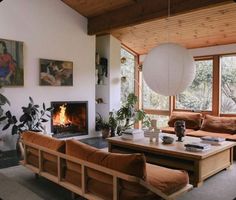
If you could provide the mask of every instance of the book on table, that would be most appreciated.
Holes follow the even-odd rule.
[[[205,151],[211,149],[211,144],[206,144],[199,142],[191,142],[193,143],[188,143],[184,145],[187,151]]]
[[[201,142],[203,143],[215,145],[221,145],[225,140],[225,138],[218,137],[204,136],[206,137],[201,137]]]
[[[136,140],[144,138],[144,131],[140,129],[128,129],[124,131],[123,130],[121,138],[123,139],[132,140]]]

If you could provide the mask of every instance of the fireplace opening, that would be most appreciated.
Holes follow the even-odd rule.
[[[51,115],[51,129],[53,133],[53,136],[59,138],[69,137],[73,136],[86,135],[88,134],[88,102],[76,101],[64,101],[56,102],[58,101],[54,102],[51,102],[51,106],[54,108]]]

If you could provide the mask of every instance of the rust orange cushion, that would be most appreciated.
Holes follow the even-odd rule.
[[[178,170],[170,169],[156,165],[150,164],[147,163],[147,182],[156,188],[157,188],[166,194],[171,194],[181,189],[186,186],[189,182],[189,177],[187,172],[182,170]]]
[[[173,112],[170,117],[168,124],[170,127],[174,127],[174,123],[178,120],[184,120],[186,125],[187,130],[188,129],[192,129],[196,130],[200,129],[201,125],[202,118],[202,114],[201,113],[185,112]]]
[[[146,163],[145,156],[142,154],[122,154],[105,152],[75,140],[67,140],[66,143],[66,154],[100,165],[105,167],[125,173],[131,175],[139,177],[145,179],[146,175]]]
[[[236,134],[236,117],[220,117],[216,116],[206,115],[203,121],[201,128],[201,130],[210,132],[225,133],[232,134]]]
[[[50,137],[44,134],[31,131],[26,131],[21,134],[21,136],[22,140],[28,142],[42,146],[51,150],[59,151],[60,152],[64,153],[65,149],[65,141]]]

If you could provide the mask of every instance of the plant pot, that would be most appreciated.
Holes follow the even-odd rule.
[[[103,138],[107,138],[110,137],[111,133],[111,130],[108,128],[104,129],[102,129],[101,132],[102,132],[102,136]]]

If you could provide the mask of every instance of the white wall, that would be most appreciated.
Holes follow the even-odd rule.
[[[3,94],[7,96],[11,102],[10,110],[18,116],[21,114],[21,107],[27,104],[29,96],[33,97],[36,103],[40,104],[44,101],[48,107],[51,101],[62,101],[64,100],[89,101],[89,135],[95,134],[94,130],[95,124],[95,36],[87,36],[87,19],[77,13],[61,1],[55,0],[6,0],[0,3],[0,38],[22,41],[24,42],[24,87],[12,87],[4,88]],[[74,75],[73,86],[68,87],[39,86],[39,58],[43,58],[63,60],[73,61],[74,70],[73,75]],[[47,127],[48,132],[50,132],[50,125],[48,122]],[[5,141],[10,138],[4,138]]]
[[[101,36],[97,37],[96,42],[96,52],[98,52],[100,56],[100,57],[104,57],[108,59],[108,78],[105,79],[105,86],[99,85],[97,85],[96,90],[96,98],[103,98],[103,99],[106,104],[97,104],[96,106],[96,110],[103,118],[108,119],[110,110],[111,111],[120,109],[120,92],[121,88],[120,83],[120,57],[121,45],[119,41],[117,39],[110,35],[103,35],[105,36]]]

